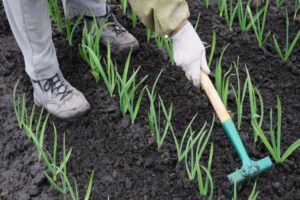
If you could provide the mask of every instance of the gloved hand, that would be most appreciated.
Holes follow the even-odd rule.
[[[182,68],[185,72],[188,79],[192,81],[194,85],[198,87],[200,84],[200,69],[204,71],[205,73],[209,74],[210,72],[207,62],[205,48],[201,40],[191,24],[188,21],[178,32],[174,34],[171,38],[173,42],[174,58],[176,65]]]

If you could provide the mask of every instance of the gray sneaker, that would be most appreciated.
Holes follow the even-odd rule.
[[[75,88],[70,85],[64,78],[60,71],[51,78],[43,80],[35,81],[37,80],[32,80],[33,87],[34,91],[34,101],[37,106],[42,106],[46,108],[50,113],[59,118],[64,119],[73,118],[83,114],[90,109],[90,105],[82,93]]]
[[[110,43],[111,51],[113,54],[118,55],[126,53],[127,54],[132,48],[132,51],[136,51],[139,47],[139,43],[136,38],[125,29],[117,20],[114,14],[107,8],[107,13],[105,16],[97,17],[96,18],[99,25],[106,23],[106,25],[103,30],[101,38],[101,44],[106,45],[108,41]],[[87,18],[88,24],[92,23],[92,18]]]

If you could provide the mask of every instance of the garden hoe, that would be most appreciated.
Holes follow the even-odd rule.
[[[248,180],[257,176],[269,169],[273,165],[269,157],[266,157],[260,160],[256,161],[251,160],[243,143],[241,139],[234,123],[221,100],[216,90],[207,74],[201,70],[200,74],[201,78],[201,84],[206,93],[218,116],[222,124],[222,126],[238,154],[242,162],[242,168],[228,175],[229,180],[232,184],[237,183],[244,182],[242,181]]]

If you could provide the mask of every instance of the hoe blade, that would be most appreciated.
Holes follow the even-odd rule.
[[[253,161],[251,162],[251,166],[244,166],[240,169],[228,175],[228,178],[231,183],[231,184],[238,183],[254,178],[270,168],[271,168],[272,164],[272,162],[270,158],[268,157],[266,157],[258,161]]]

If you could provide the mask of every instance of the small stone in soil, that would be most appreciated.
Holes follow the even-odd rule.
[[[125,188],[127,189],[131,189],[133,184],[131,180],[127,178],[125,181]]]
[[[166,152],[162,154],[160,158],[161,158],[163,164],[167,164],[169,162],[170,158],[170,153],[168,152]]]
[[[40,192],[40,188],[37,186],[34,186],[30,187],[29,193],[31,197],[37,196]]]
[[[175,173],[171,173],[169,176],[170,179],[173,180],[176,178],[176,174]]]
[[[153,164],[153,160],[151,158],[147,158],[144,165],[146,167],[151,167]]]
[[[151,145],[155,143],[155,138],[153,137],[149,137],[148,140],[148,144]]]
[[[174,198],[172,199],[174,200],[182,200],[182,198],[176,198],[178,197]]]
[[[126,117],[122,118],[122,119],[120,123],[120,126],[125,128],[129,126],[130,125],[130,121],[129,117]]]
[[[102,177],[101,180],[101,181],[105,183],[109,183],[113,182],[113,178],[109,175],[106,175]]]
[[[112,176],[113,178],[117,178],[119,176],[119,172],[115,170],[114,169]]]
[[[272,183],[272,186],[273,188],[278,190],[279,189],[281,185],[280,182],[274,182],[276,183]]]
[[[34,178],[32,182],[34,183],[32,184],[39,186],[43,184],[41,183],[43,183],[45,179],[45,175],[42,173],[38,173]]]
[[[30,198],[29,194],[25,193],[23,193],[19,195],[19,199],[26,200],[30,200]]]

